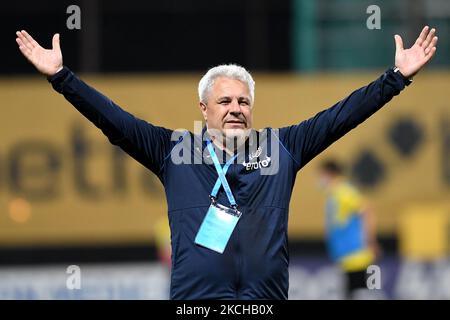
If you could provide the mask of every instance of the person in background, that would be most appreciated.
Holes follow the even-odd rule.
[[[171,251],[170,232],[170,228],[166,217],[162,217],[157,220],[154,226],[155,241],[157,252],[157,256],[160,263],[163,264],[170,272],[171,266]]]
[[[374,264],[379,252],[377,241],[374,215],[366,200],[356,186],[352,184],[346,176],[342,165],[334,160],[327,160],[320,165],[319,184],[326,194],[326,204],[325,208],[326,220],[326,242],[329,256],[339,267],[345,275],[345,297],[349,299],[357,298],[359,294],[367,290],[367,267]]]

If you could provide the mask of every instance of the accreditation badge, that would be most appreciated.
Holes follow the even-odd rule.
[[[230,208],[215,202],[212,202],[195,238],[195,243],[199,245],[210,249],[221,254],[223,253],[230,238],[232,233],[236,226],[241,216],[241,212],[234,208]]]

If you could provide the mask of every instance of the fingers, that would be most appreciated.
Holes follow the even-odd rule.
[[[52,45],[53,49],[60,50],[60,36],[59,34],[55,34],[53,37],[52,41]]]
[[[19,40],[21,40],[22,45],[29,49],[30,50],[31,50],[35,47],[30,42],[28,39],[22,32],[18,31],[17,30],[16,34]]]
[[[422,46],[423,40],[424,42],[426,38],[428,33],[429,27],[427,26],[425,26],[422,30],[419,36],[416,41],[416,44],[420,46],[421,44]]]
[[[16,38],[16,42],[18,43],[20,51],[22,52],[22,54],[28,58],[31,54],[31,50],[26,46],[25,45],[20,38]]]
[[[22,33],[32,46],[33,47],[39,46],[39,44],[24,30],[22,30]]]
[[[423,48],[427,48],[431,42],[435,34],[436,31],[433,27],[430,32],[428,34],[426,38],[421,45]]]
[[[23,36],[27,41],[27,46],[33,48],[37,46],[39,46],[37,42],[24,30],[22,30],[21,33]]]
[[[426,55],[425,59],[425,63],[427,63],[434,55],[437,49],[436,47],[432,47],[428,54]]]
[[[433,38],[429,44],[425,49],[425,51],[424,51],[426,55],[430,53],[433,48],[436,47],[437,41],[438,41],[438,37],[436,36],[434,37]]]
[[[403,43],[402,38],[398,35],[396,35],[394,36],[395,40],[396,50],[399,51],[403,50]]]

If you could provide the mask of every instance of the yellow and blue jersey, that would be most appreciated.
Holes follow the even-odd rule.
[[[367,246],[363,215],[364,205],[364,199],[357,189],[347,182],[340,182],[331,188],[327,201],[326,208],[327,244],[330,255],[333,260],[339,263],[345,271],[357,271],[365,269],[373,262],[374,256]]]

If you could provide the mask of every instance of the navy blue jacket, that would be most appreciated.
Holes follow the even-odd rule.
[[[271,175],[260,175],[260,166],[251,164],[256,160],[246,155],[245,161],[232,164],[226,176],[240,209],[242,216],[231,237],[223,254],[195,245],[194,239],[210,204],[209,195],[218,176],[212,164],[175,164],[172,158],[173,152],[180,153],[181,141],[191,146],[190,160],[200,156],[207,145],[202,137],[188,131],[181,133],[177,139],[172,138],[172,130],[156,126],[135,117],[122,109],[112,101],[86,84],[66,68],[60,71],[49,79],[54,89],[61,94],[106,135],[111,143],[120,147],[131,156],[159,177],[165,188],[171,232],[172,256],[171,299],[287,299],[289,286],[288,271],[289,258],[287,233],[289,204],[297,172],[312,159],[330,145],[366,119],[394,97],[405,87],[406,82],[404,78],[390,69],[372,83],[355,91],[347,97],[330,108],[299,124],[276,129],[267,128],[267,139],[279,146],[278,172]],[[264,160],[271,152],[269,145],[257,140],[257,145],[262,145],[262,152],[257,158]],[[218,200],[227,206],[228,202],[222,187]]]

